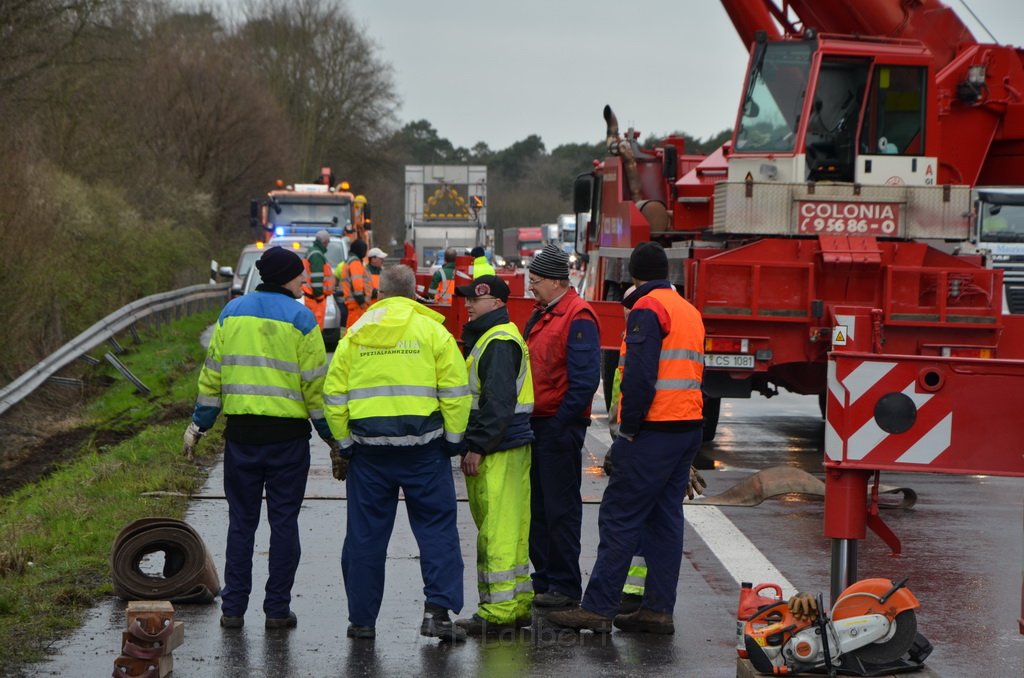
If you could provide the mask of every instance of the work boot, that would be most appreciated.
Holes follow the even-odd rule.
[[[280,618],[266,617],[265,627],[268,629],[289,629],[297,627],[297,617],[294,612],[289,612],[287,617]]]
[[[240,628],[244,626],[244,616],[234,616],[223,614],[220,620],[220,626],[224,628]]]
[[[579,630],[588,629],[596,633],[611,633],[613,619],[582,608],[577,608],[568,610],[553,611],[547,615],[547,620],[556,625]]]
[[[420,632],[422,636],[438,638],[442,640],[457,642],[463,641],[467,638],[466,630],[456,625],[451,621],[448,610],[442,607],[426,603],[423,620],[421,624]]]
[[[347,631],[347,637],[355,639],[375,639],[375,627],[371,626],[361,626],[353,624],[349,624]]]
[[[547,592],[534,595],[533,604],[538,607],[545,608],[565,608],[574,606],[579,604],[579,600],[570,597],[564,594],[557,592]]]
[[[620,615],[630,614],[635,612],[640,609],[643,599],[643,595],[633,594],[623,594],[621,598],[618,613]]]
[[[634,613],[617,615],[614,619],[614,625],[622,631],[669,635],[674,634],[674,622],[671,614],[658,612],[645,608],[641,608]]]

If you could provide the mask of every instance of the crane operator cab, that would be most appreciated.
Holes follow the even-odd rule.
[[[932,58],[919,42],[907,40],[881,40],[819,35],[810,28],[801,37],[769,40],[760,32],[753,47],[729,162],[729,181],[763,181],[793,183],[825,181],[883,185],[935,185],[936,158],[927,156],[926,136],[930,121],[927,81]]]

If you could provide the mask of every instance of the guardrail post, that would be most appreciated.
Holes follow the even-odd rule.
[[[84,386],[84,382],[80,379],[74,378],[55,376],[50,376],[47,381],[64,386],[71,386],[80,388]]]
[[[116,356],[109,352],[107,352],[104,357],[124,376],[134,385],[139,392],[145,395],[150,395],[152,391],[136,377],[131,372]]]
[[[117,354],[123,354],[125,351],[114,336],[112,336],[107,339],[107,343],[111,345],[111,346]]]

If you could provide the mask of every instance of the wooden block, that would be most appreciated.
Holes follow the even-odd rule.
[[[129,601],[127,608],[127,628],[131,628],[134,622],[138,621],[144,630],[150,634],[157,634],[168,624],[174,624],[174,609],[171,603],[167,601]]]
[[[114,662],[114,670],[127,677],[154,675],[154,669],[159,678],[164,678],[173,671],[173,656],[169,654],[150,661],[121,655]]]
[[[184,622],[175,621],[173,632],[164,644],[160,645],[161,651],[160,655],[168,655],[175,649],[183,644],[184,640]],[[128,631],[122,631],[122,649],[126,643],[130,642],[137,646],[149,648],[160,644],[158,643],[145,641],[135,637]]]
[[[129,601],[127,605],[128,612],[164,612],[173,616],[174,610],[173,605],[168,601],[159,601],[144,600],[140,601]]]

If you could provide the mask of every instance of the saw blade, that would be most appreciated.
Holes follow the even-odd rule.
[[[917,630],[916,614],[912,608],[898,614],[892,622],[896,629],[888,640],[873,643],[851,651],[849,655],[858,659],[866,664],[884,664],[897,661],[907,652],[916,638]]]

